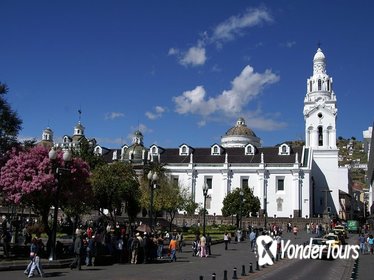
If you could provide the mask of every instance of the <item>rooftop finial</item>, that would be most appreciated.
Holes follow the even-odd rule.
[[[81,109],[78,109],[79,119],[79,124],[81,121],[81,116],[82,112]]]

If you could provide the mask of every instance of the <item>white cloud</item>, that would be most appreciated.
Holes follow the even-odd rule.
[[[168,55],[175,55],[179,54],[179,50],[175,48],[170,48],[168,52]]]
[[[291,48],[297,43],[294,41],[287,41],[289,42],[281,43],[280,46],[282,47]]]
[[[160,106],[156,106],[154,109],[154,112],[149,112],[148,110],[145,114],[150,120],[154,120],[162,117],[163,113],[167,110],[166,109]]]
[[[115,120],[113,119],[124,117],[124,114],[120,112],[108,112],[110,113],[106,113],[105,116],[105,120]]]
[[[212,31],[212,36],[206,31],[201,33],[200,37],[195,45],[191,47],[185,52],[181,51],[176,48],[170,48],[167,54],[177,56],[179,63],[185,66],[197,66],[204,65],[207,59],[206,50],[207,46],[214,43],[218,48],[222,48],[224,42],[233,40],[238,36],[244,34],[246,29],[259,25],[266,22],[272,22],[273,20],[271,16],[266,9],[262,8],[263,9],[249,9],[243,14],[231,17],[216,26]]]
[[[185,66],[191,65],[192,66],[196,66],[205,64],[206,59],[206,52],[205,48],[197,46],[193,47],[192,47],[180,58],[179,63]]]
[[[197,114],[206,117],[215,113],[222,113],[228,116],[236,116],[241,113],[248,103],[260,94],[265,86],[278,82],[280,77],[268,70],[263,73],[256,73],[251,66],[247,65],[239,75],[233,79],[231,89],[225,90],[218,96],[208,98],[205,90],[203,86],[198,86],[194,89],[190,91],[186,91],[181,95],[173,98],[175,105],[175,111],[180,114]]]
[[[268,12],[264,9],[248,9],[245,14],[231,17],[225,21],[219,24],[214,28],[213,33],[211,39],[213,42],[222,41],[227,41],[234,40],[236,36],[241,35],[244,30],[245,29],[261,24],[265,22],[272,22],[272,18]]]

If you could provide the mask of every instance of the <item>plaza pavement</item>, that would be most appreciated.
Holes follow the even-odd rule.
[[[254,253],[250,250],[248,241],[238,243],[234,242],[229,244],[228,251],[224,250],[224,244],[220,243],[212,246],[212,255],[206,258],[193,257],[190,245],[185,246],[182,253],[177,253],[177,262],[170,263],[165,260],[158,263],[146,264],[116,264],[109,266],[82,267],[82,271],[72,271],[66,267],[70,260],[50,262],[47,260],[42,260],[43,266],[47,277],[58,277],[59,280],[68,279],[125,279],[129,280],[164,279],[175,279],[188,280],[213,279],[212,274],[216,273],[216,279],[224,279],[224,273],[227,272],[227,279],[234,279],[234,268],[236,268],[236,275],[238,279],[267,279],[266,275],[273,275],[276,270],[292,265],[293,260],[284,259],[276,262],[271,266],[261,267],[259,271],[255,269],[257,259]],[[12,262],[0,261],[0,271],[1,279],[24,279],[23,271],[27,264],[28,260],[23,260]],[[373,279],[371,271],[374,259],[374,256],[365,255],[361,257],[358,268],[357,279]],[[311,236],[302,231],[296,239],[289,233],[284,233],[284,240],[291,239],[292,243],[303,243],[309,240]],[[352,260],[349,267],[345,269],[344,274],[341,279],[350,279],[351,272],[355,261]],[[252,263],[254,273],[249,273],[250,263]]]

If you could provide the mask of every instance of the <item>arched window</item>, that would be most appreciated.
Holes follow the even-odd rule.
[[[186,147],[184,145],[182,148],[182,152],[184,155],[187,151]]]
[[[327,80],[327,91],[330,91],[330,80]]]
[[[285,153],[283,154],[287,153],[287,148],[284,144],[284,146],[282,146],[282,154]]]
[[[252,153],[252,148],[253,147],[249,146],[247,148],[247,153],[250,154]]]
[[[310,81],[309,84],[309,92],[312,92],[312,81]]]
[[[157,148],[155,147],[152,148],[152,153],[155,154],[157,153]]]
[[[318,90],[321,90],[322,84],[322,82],[319,78],[318,83]]]
[[[216,154],[218,153],[218,148],[216,145],[213,149],[213,153]]]
[[[323,146],[323,131],[321,126],[319,126],[318,129],[318,144],[319,146]]]

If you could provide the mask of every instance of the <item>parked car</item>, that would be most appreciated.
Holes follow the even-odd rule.
[[[320,247],[324,245],[326,246],[322,249],[322,251],[321,259],[327,259],[328,257],[328,247],[326,242],[327,240],[323,238],[312,238],[312,241],[311,246],[313,247],[317,246]]]

